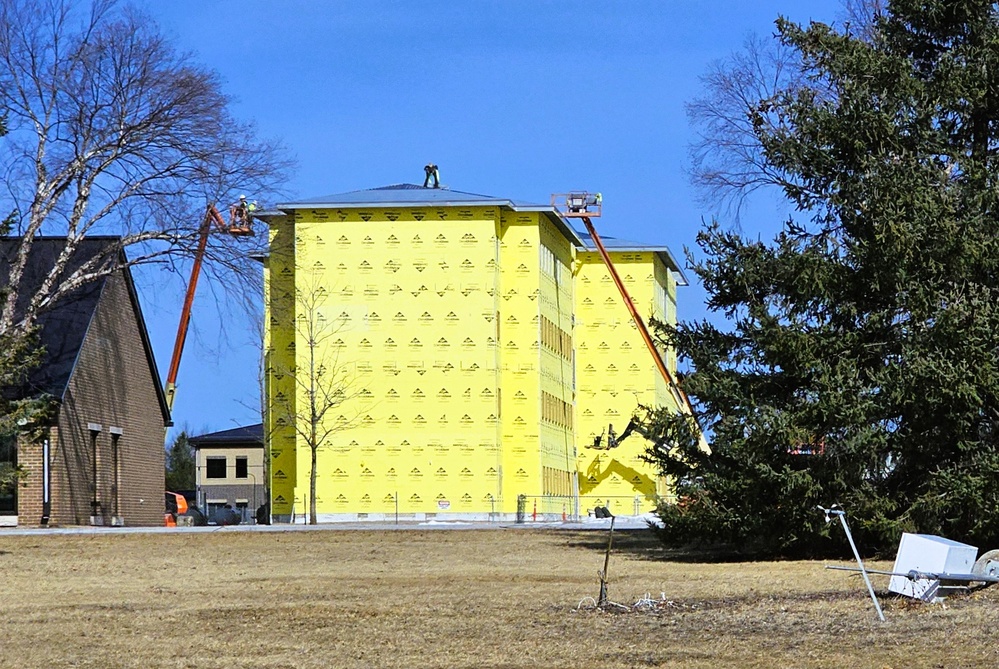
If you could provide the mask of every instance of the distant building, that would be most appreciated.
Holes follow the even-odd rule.
[[[0,524],[39,525],[162,525],[164,521],[164,431],[170,419],[131,273],[126,269],[86,284],[63,299],[38,319],[46,357],[19,392],[26,396],[51,395],[57,402],[57,415],[40,440],[29,442],[17,437],[16,448],[10,448],[15,437],[7,434],[5,455],[28,470],[25,485],[0,501]],[[21,288],[22,295],[29,296],[45,277],[65,245],[64,238],[39,238],[34,241]],[[91,237],[81,242],[66,271],[70,272],[107,251],[111,238]],[[18,240],[0,239],[0,276],[6,276],[12,254],[16,252]],[[48,453],[48,467],[44,466],[44,454]]]
[[[266,264],[266,411],[264,435],[270,457],[272,509],[276,521],[302,517],[308,510],[310,459],[306,384],[312,360],[345,372],[347,401],[328,412],[320,424],[334,431],[318,452],[317,508],[322,520],[370,518],[510,518],[520,510],[556,516],[572,512],[577,493],[583,510],[608,502],[617,514],[648,510],[665,490],[653,467],[637,459],[647,443],[636,435],[611,452],[587,448],[610,426],[622,433],[639,403],[676,407],[592,244],[552,207],[436,188],[402,184],[283,204],[258,215],[270,224],[270,252]],[[671,322],[676,318],[676,287],[686,283],[667,247],[609,241],[610,251],[642,314]],[[312,321],[329,333],[311,347],[302,327]]]
[[[255,517],[256,508],[267,501],[267,483],[265,475],[263,431],[261,423],[188,438],[195,451],[197,504],[209,519],[228,504],[239,513],[243,522],[248,522]]]

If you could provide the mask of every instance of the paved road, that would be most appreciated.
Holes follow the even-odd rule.
[[[216,526],[194,527],[100,527],[82,526],[43,528],[0,528],[0,537],[23,535],[87,535],[144,533],[155,534],[222,532],[284,532],[307,531],[362,531],[435,530],[448,531],[471,530],[498,530],[502,529],[517,530],[543,529],[548,530],[607,530],[610,526],[610,519],[587,518],[579,522],[528,522],[521,524],[506,522],[426,521],[390,522],[349,522],[329,523],[312,526],[302,524]],[[648,527],[649,516],[620,516],[615,521],[615,529],[643,529]]]

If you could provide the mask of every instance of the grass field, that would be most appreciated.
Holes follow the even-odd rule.
[[[617,532],[610,567],[610,600],[630,604],[648,592],[657,598],[663,593],[674,603],[658,613],[608,613],[577,605],[598,593],[596,572],[602,565],[606,533],[521,529],[466,530],[242,532],[226,529],[208,533],[0,536],[0,667],[140,667],[144,668],[229,667],[463,667],[479,669],[509,667],[799,667],[808,668],[999,667],[999,587],[931,606],[883,596],[887,623],[878,623],[861,581],[845,573],[825,570],[820,562],[710,563],[667,561],[647,532]],[[874,582],[883,594],[887,582]]]

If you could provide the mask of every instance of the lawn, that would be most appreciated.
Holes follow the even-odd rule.
[[[602,565],[606,533],[532,529],[248,532],[227,528],[209,533],[0,536],[0,667],[273,668],[345,667],[554,668],[577,667],[831,667],[999,667],[999,646],[992,637],[999,626],[999,586],[934,606],[883,596],[887,623],[879,623],[860,580],[846,573],[824,570],[821,562],[713,563],[668,561],[646,531],[617,532],[610,567],[610,600],[630,605],[647,593],[673,602],[656,613],[609,613],[577,605],[598,593],[597,571]],[[886,580],[874,584],[885,595]]]

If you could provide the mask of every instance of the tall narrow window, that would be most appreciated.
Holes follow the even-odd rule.
[[[98,446],[98,439],[102,428],[100,425],[88,423],[88,429],[90,437],[91,473],[91,478],[90,485],[92,494],[92,498],[90,504],[92,517],[101,516],[103,512],[100,499],[99,480],[98,474],[100,466],[100,450]]]
[[[17,463],[16,432],[4,433],[0,435],[0,469],[10,468],[15,470]],[[4,515],[17,516],[17,497],[16,499],[17,486],[11,486],[5,490],[0,491],[0,516]]]
[[[248,457],[236,457],[235,462],[235,477],[238,479],[244,479],[248,478]]]
[[[112,516],[120,516],[119,501],[120,469],[119,439],[121,435],[112,431],[111,434],[112,460],[112,468],[113,480],[111,490]]]

